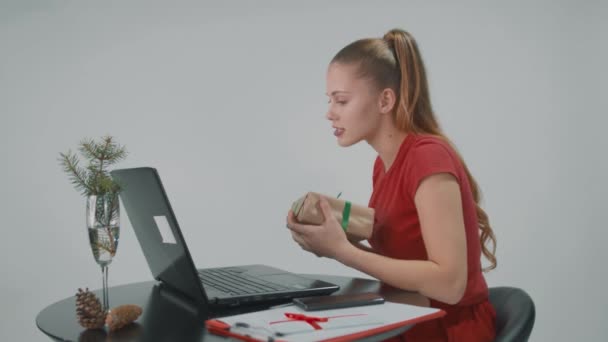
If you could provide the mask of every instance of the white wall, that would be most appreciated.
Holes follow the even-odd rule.
[[[155,166],[160,172],[196,263],[201,267],[259,262],[303,272],[349,275],[362,275],[330,260],[316,258],[296,248],[284,226],[286,213],[292,201],[308,190],[338,194],[365,205],[371,192],[371,170],[375,152],[364,143],[345,150],[338,147],[326,120],[325,69],[332,56],[343,46],[360,37],[379,36],[392,27],[406,28],[417,37],[428,71],[435,108],[446,131],[458,146],[484,191],[486,208],[498,238],[499,268],[486,276],[491,286],[508,285],[525,288],[537,303],[537,319],[532,341],[604,341],[606,274],[606,172],[606,75],[608,17],[605,3],[540,1],[534,2],[434,4],[422,1],[380,3],[343,1],[286,4],[282,2],[188,1],[0,1],[0,143],[2,191],[0,207],[3,246],[0,250],[1,272],[0,340],[46,341],[33,322],[41,308],[75,293],[77,287],[100,287],[100,275],[89,250],[84,224],[84,199],[74,190],[57,164],[58,153],[76,147],[81,138],[112,134],[132,153],[120,167]],[[152,279],[125,214],[118,255],[109,270],[111,286]]]

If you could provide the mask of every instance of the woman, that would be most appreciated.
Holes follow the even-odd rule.
[[[394,28],[381,39],[360,39],[346,46],[332,59],[327,72],[327,94],[330,100],[326,119],[331,120],[339,146],[347,147],[365,139],[378,153],[373,170],[373,191],[368,206],[375,209],[374,231],[369,241],[371,248],[349,241],[331,210],[327,201],[323,199],[320,204],[326,219],[322,226],[303,225],[296,221],[293,212],[289,212],[287,219],[293,238],[302,248],[319,256],[329,257],[378,279],[386,286],[417,292],[426,297],[430,306],[443,309],[447,314],[441,318],[416,325],[394,341],[492,341],[495,336],[495,312],[488,299],[488,288],[481,269],[481,252],[490,262],[489,270],[496,267],[495,249],[496,241],[487,216],[479,205],[479,190],[462,159],[440,129],[432,109],[424,66],[415,39],[407,32]],[[485,245],[492,241],[492,251]]]

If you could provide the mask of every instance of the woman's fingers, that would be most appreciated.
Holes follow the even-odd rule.
[[[292,232],[292,237],[295,242],[299,244],[302,249],[309,251],[309,250],[308,246],[303,237],[299,234],[293,231]]]
[[[301,224],[296,221],[291,211],[287,218],[287,228],[301,235],[307,236],[316,230],[318,230],[318,226]]]

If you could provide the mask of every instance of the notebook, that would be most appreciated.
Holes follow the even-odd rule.
[[[243,304],[256,304],[305,296],[329,294],[338,290],[339,286],[323,281],[300,276],[281,269],[265,265],[248,265],[202,269],[196,269],[193,262],[187,245],[172,209],[156,168],[144,168],[120,169],[111,172],[112,177],[122,185],[120,197],[153,276],[159,281],[193,299],[201,305],[236,306]],[[197,229],[207,230],[211,239],[214,228],[203,223]],[[230,252],[230,241],[217,241],[218,244],[226,245],[225,251]],[[240,253],[234,249],[233,253]]]
[[[445,312],[440,309],[388,302],[384,304],[349,308],[307,312],[296,306],[283,307],[215,319],[207,320],[205,324],[210,333],[246,341],[292,341],[296,342],[313,341],[350,341],[384,333],[388,331],[444,316]]]

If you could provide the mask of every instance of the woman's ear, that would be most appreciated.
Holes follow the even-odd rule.
[[[393,110],[394,107],[396,102],[396,98],[395,93],[392,89],[388,88],[384,88],[381,92],[379,96],[379,106],[380,112],[384,114],[389,113]]]

